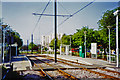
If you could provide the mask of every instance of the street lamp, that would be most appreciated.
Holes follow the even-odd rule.
[[[73,35],[70,35],[70,55],[72,55],[71,48],[71,36]]]
[[[2,33],[3,31],[2,36],[3,34],[2,43],[2,56],[3,54],[2,59],[3,64],[4,62],[4,55],[5,43],[5,33],[7,28],[9,28],[7,24],[3,24],[2,27]]]
[[[117,63],[116,67],[119,67],[119,54],[118,41],[118,21],[119,17],[118,19],[118,14],[120,11],[120,10],[118,10],[113,13],[114,15],[115,17],[116,15],[116,51],[117,59]]]
[[[86,57],[86,35],[87,31],[84,31],[85,37],[85,59]]]
[[[107,27],[109,31],[109,63],[111,63],[111,55],[110,44],[110,28],[113,26],[107,26]]]

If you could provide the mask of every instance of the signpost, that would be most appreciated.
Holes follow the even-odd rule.
[[[91,57],[93,58],[97,58],[97,43],[91,43]]]

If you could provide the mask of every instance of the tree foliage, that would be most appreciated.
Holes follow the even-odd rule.
[[[37,45],[36,45],[32,42],[28,45],[28,49],[33,50],[31,49],[36,50],[38,49]]]
[[[10,38],[11,40],[11,44],[13,44],[17,43],[19,49],[23,44],[23,42],[21,38],[20,37],[19,33],[17,32],[12,31],[14,32],[7,31],[9,32],[6,32],[6,43],[10,44]],[[11,39],[12,37],[13,39],[14,40]]]
[[[70,45],[70,35],[63,34],[62,38],[61,41],[62,39],[62,44],[69,45]]]
[[[108,33],[109,35],[108,31],[107,26],[111,26],[112,28],[109,30],[111,31],[110,34],[111,38],[109,39],[111,39],[110,44],[111,42],[111,48],[115,50],[116,46],[115,43],[116,45],[116,15],[115,17],[113,13],[118,9],[120,9],[120,7],[117,8],[112,10],[107,10],[102,17],[103,18],[98,21],[99,29],[100,31],[99,32],[101,40],[101,44],[105,47],[109,46],[108,45],[108,38],[109,40]],[[119,35],[120,33],[120,27],[119,25]],[[120,34],[119,36],[119,43],[120,41]],[[120,26],[120,21],[118,19],[119,23]],[[119,16],[120,18],[120,13]]]
[[[49,46],[53,49],[55,48],[54,44],[55,46],[55,39],[54,39],[50,42]],[[57,49],[59,49],[61,43],[60,39],[59,41],[57,37]]]
[[[110,40],[111,45],[111,49],[114,49],[115,51],[116,45],[116,15],[115,17],[113,13],[118,9],[113,9],[115,10],[108,10],[105,12],[104,13],[102,16],[102,18],[97,22],[99,27],[98,30],[91,29],[90,30],[88,26],[84,26],[80,29],[76,29],[76,34],[75,32],[72,36],[71,34],[71,41],[72,47],[75,47],[84,46],[85,38],[85,33],[84,33],[86,30],[86,44],[87,48],[91,49],[89,48],[91,48],[91,43],[97,43],[97,44],[102,46],[104,49],[104,53],[105,51],[105,49],[108,48],[109,44],[109,34],[107,26],[111,26],[113,27],[109,30],[111,30],[110,37],[111,37]],[[62,37],[61,42],[62,40],[62,44],[69,45],[70,45],[70,35],[68,35],[64,34]],[[54,40],[52,40],[50,46],[54,47]],[[120,25],[119,27],[119,35],[120,33]],[[120,34],[119,36],[119,43],[120,41]],[[119,26],[120,24],[120,19],[119,21]],[[120,7],[118,8],[119,10],[120,8]],[[119,16],[120,18],[120,13]],[[57,45],[58,47],[58,44]],[[120,45],[119,46],[120,48]]]

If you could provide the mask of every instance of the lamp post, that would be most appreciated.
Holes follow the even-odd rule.
[[[10,54],[9,59],[11,65],[11,41],[12,33],[11,35],[12,30],[10,28]]]
[[[107,27],[109,31],[109,63],[111,63],[111,55],[110,44],[110,28],[113,26],[107,26]]]
[[[71,48],[71,36],[73,35],[70,35],[70,55],[72,55]]]
[[[3,39],[2,45],[3,49],[2,47],[2,56],[3,54],[2,58],[2,62],[4,63],[4,55],[5,43],[5,33],[8,26],[9,25],[4,24],[3,26],[2,24],[2,36],[3,34],[2,41]]]
[[[118,10],[113,13],[114,15],[115,17],[116,15],[116,51],[117,59],[117,63],[116,67],[119,67],[119,54],[118,41],[118,14],[120,11],[120,10]]]
[[[87,31],[84,31],[85,37],[85,59],[86,57],[86,35]]]

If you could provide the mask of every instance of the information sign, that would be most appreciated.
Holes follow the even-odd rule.
[[[97,54],[97,43],[91,43],[91,53],[93,54]]]

